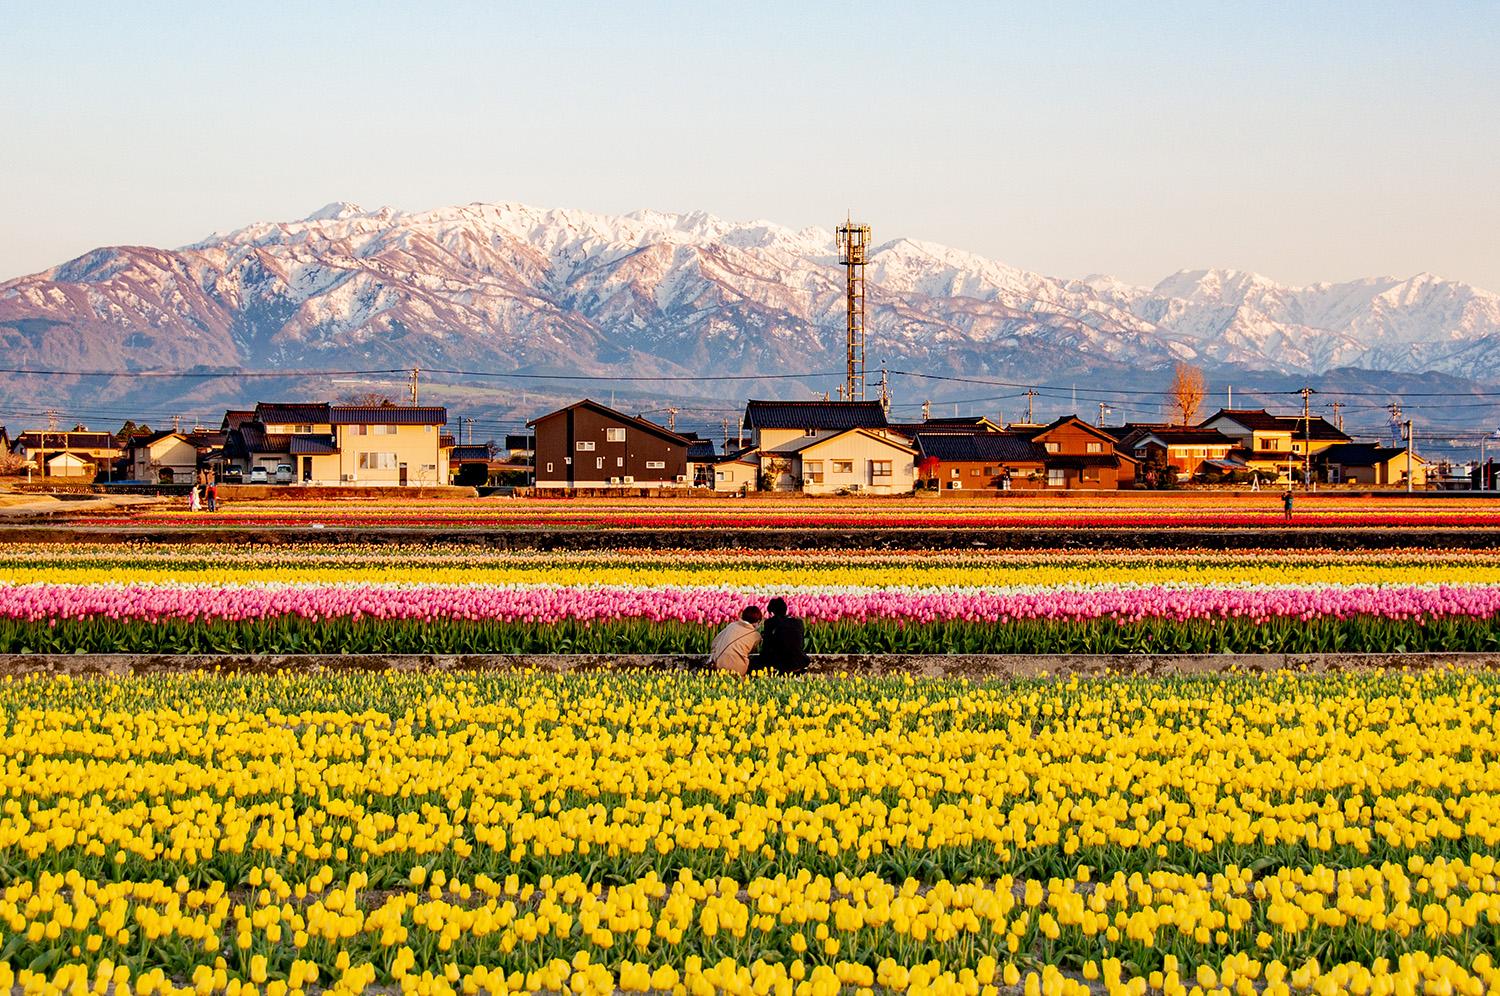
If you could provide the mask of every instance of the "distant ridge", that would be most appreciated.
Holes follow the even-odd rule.
[[[642,211],[616,216],[498,202],[415,213],[335,202],[297,221],[257,223],[174,250],[133,246],[99,248],[41,273],[0,283],[0,341],[14,365],[106,369],[241,365],[255,368],[466,364],[491,369],[651,374],[839,369],[842,365],[842,283],[831,231],[725,221],[708,214]],[[1127,378],[1165,369],[1180,359],[1241,371],[1317,375],[1336,368],[1438,374],[1491,383],[1500,379],[1500,295],[1426,274],[1289,288],[1252,273],[1229,270],[1181,271],[1146,289],[1103,276],[1064,280],[1032,273],[963,250],[898,237],[876,246],[869,269],[872,365],[1023,380]]]

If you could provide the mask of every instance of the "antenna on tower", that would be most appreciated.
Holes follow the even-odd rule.
[[[866,315],[865,292],[865,268],[871,233],[869,225],[856,225],[846,215],[846,222],[837,228],[837,241],[840,264],[846,268],[846,385],[843,398],[850,401],[863,401],[865,392],[865,333]]]

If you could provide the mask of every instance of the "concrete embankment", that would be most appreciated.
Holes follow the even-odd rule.
[[[1102,655],[814,655],[811,674],[828,677],[842,674],[984,679],[1021,677],[1120,674],[1143,676],[1198,675],[1238,671],[1262,673],[1285,669],[1318,672],[1388,668],[1432,669],[1449,665],[1477,669],[1500,669],[1500,653],[1334,654]],[[532,669],[557,673],[631,670],[666,671],[703,670],[704,658],[700,655],[215,655],[40,654],[34,655],[0,655],[0,675],[65,675],[82,677],[180,674],[213,671],[266,674],[278,671],[341,673],[366,672],[452,672]]]

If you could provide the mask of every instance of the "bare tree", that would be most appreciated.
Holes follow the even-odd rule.
[[[390,396],[378,391],[347,392],[338,399],[341,404],[369,407],[394,406],[394,401]]]
[[[1180,419],[1181,425],[1188,425],[1193,422],[1206,395],[1205,379],[1200,368],[1179,362],[1175,368],[1173,380],[1169,389],[1170,402]]]

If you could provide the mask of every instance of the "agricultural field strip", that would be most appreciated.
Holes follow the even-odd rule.
[[[976,684],[883,679],[749,684],[680,676],[317,676],[156,678],[84,682],[26,679],[0,684],[6,799],[0,810],[7,879],[0,897],[1,985],[109,981],[149,993],[175,984],[208,991],[399,986],[409,992],[654,990],[834,993],[841,988],[974,993],[1006,983],[1039,992],[1146,991],[1376,992],[1445,984],[1454,992],[1492,991],[1499,934],[1500,676],[1444,672]]]

